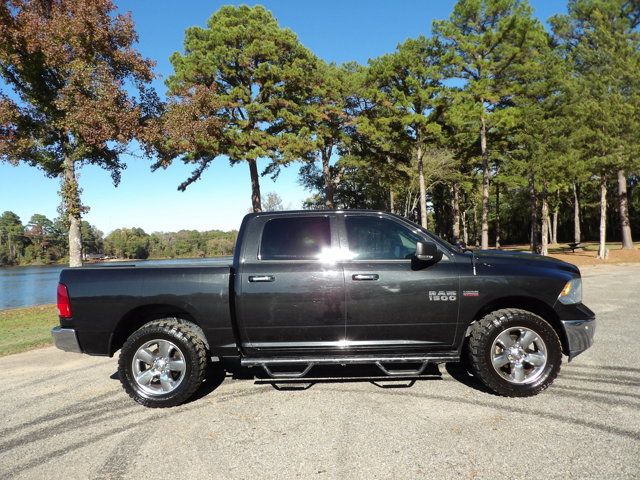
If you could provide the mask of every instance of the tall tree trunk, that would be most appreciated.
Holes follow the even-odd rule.
[[[459,187],[459,182],[454,182],[452,186],[452,236],[459,240],[460,234],[460,210]]]
[[[467,212],[468,211],[464,210],[461,215],[462,223],[462,228],[463,240],[466,246],[467,244],[468,246],[468,233],[467,216]]]
[[[251,194],[252,206],[253,212],[262,212],[261,201],[261,197],[259,180],[259,176],[257,168],[257,163],[255,159],[250,159],[252,160],[248,160],[250,172],[252,192]]]
[[[537,197],[535,187],[535,180],[532,173],[529,177],[529,185],[530,207],[530,248],[532,252],[537,252],[538,248],[537,225],[538,221],[537,210]]]
[[[560,207],[556,206],[553,213],[552,234],[552,243],[557,245],[558,241],[558,235],[557,237],[558,227],[559,208]]]
[[[482,160],[482,172],[483,176],[482,181],[482,188],[481,237],[481,249],[488,249],[489,241],[488,233],[489,229],[488,224],[489,202],[489,162],[487,144],[487,134],[485,117],[484,112],[484,106],[483,111],[480,118],[481,122],[480,137],[480,141]],[[485,99],[480,99],[483,104]]]
[[[476,248],[479,248],[480,244],[479,243],[478,228],[477,213],[477,209],[475,204],[474,202],[473,209],[473,214],[474,234],[474,240]]]
[[[402,215],[406,218],[409,218],[410,211],[409,208],[411,204],[410,191],[409,189],[407,192],[407,194],[404,207],[404,215]]]
[[[393,188],[393,185],[389,185],[389,209],[391,213],[396,213],[395,210],[396,205],[395,204],[395,196]],[[386,158],[387,164],[392,165],[393,163],[391,158],[387,154]]]
[[[12,241],[12,236],[10,232],[8,232],[7,235],[8,249],[9,263],[13,265],[15,258],[15,249],[14,245]]]
[[[581,235],[580,212],[579,187],[576,183],[573,183],[574,205],[574,243],[581,243]]]
[[[634,248],[629,218],[627,188],[627,178],[623,169],[617,171],[618,188],[619,210],[620,222],[622,245],[622,249],[632,249]]]
[[[81,207],[77,179],[75,173],[75,166],[73,160],[65,153],[63,165],[64,170],[63,193],[64,202],[69,224],[69,231],[68,235],[69,245],[69,267],[78,267],[82,266],[82,251],[81,228]]]
[[[328,209],[334,209],[334,184],[333,180],[331,176],[330,165],[331,149],[323,149],[322,154],[322,166],[323,176],[325,195],[325,207]]]
[[[543,190],[542,199],[542,206],[541,210],[542,222],[542,231],[541,240],[542,238],[541,253],[542,255],[547,256],[548,254],[548,246],[549,224],[549,212],[546,186]]]
[[[495,224],[495,245],[496,249],[500,249],[500,243],[501,239],[500,230],[501,229],[500,222],[500,194],[499,183],[495,182],[496,194],[496,201]]]
[[[600,217],[599,240],[598,259],[605,259],[607,255],[606,248],[606,229],[607,199],[607,193],[606,176],[603,174],[600,181]]]
[[[427,208],[426,197],[426,188],[424,175],[423,168],[423,159],[422,148],[419,143],[416,152],[418,167],[419,184],[420,192],[420,206],[421,222],[421,226],[426,229],[428,226]]]

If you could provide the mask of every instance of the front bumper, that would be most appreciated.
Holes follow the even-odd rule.
[[[587,319],[577,320],[562,320],[562,321],[566,335],[569,352],[569,361],[592,346],[594,338],[596,326],[596,321],[595,316]]]
[[[58,349],[69,352],[82,353],[82,350],[79,344],[75,330],[70,328],[63,328],[59,326],[55,326],[51,331],[54,343],[54,344]]]

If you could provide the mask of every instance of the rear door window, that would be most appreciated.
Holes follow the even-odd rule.
[[[331,238],[330,219],[326,217],[297,217],[293,218],[275,218],[267,221],[264,227],[260,246],[259,259],[264,260],[313,260],[318,259],[323,251],[331,247]]]

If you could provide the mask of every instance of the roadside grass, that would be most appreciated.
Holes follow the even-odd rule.
[[[0,310],[0,357],[29,350],[35,348],[50,345],[52,341],[50,332],[52,327],[58,323],[58,319],[55,305],[40,305],[38,306],[5,310]]]

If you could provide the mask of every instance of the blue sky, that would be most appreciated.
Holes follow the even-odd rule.
[[[178,162],[167,169],[151,173],[149,159],[124,156],[128,168],[123,172],[122,181],[117,188],[112,185],[109,174],[95,167],[83,167],[80,172],[83,202],[91,208],[85,218],[106,233],[120,227],[141,227],[147,231],[176,231],[182,229],[237,229],[242,217],[250,208],[250,187],[248,165],[243,162],[231,168],[225,158],[217,159],[200,180],[183,192],[177,192],[177,185],[189,176],[190,168]],[[398,43],[421,34],[429,35],[432,20],[448,17],[455,2],[448,0],[314,0],[275,0],[257,2],[272,11],[281,25],[295,31],[303,44],[323,59],[340,63],[354,60],[365,64],[368,59],[392,51]],[[223,4],[255,4],[255,2],[185,1],[156,0],[152,2],[115,0],[120,11],[131,11],[140,38],[139,49],[145,56],[155,60],[158,77],[154,85],[162,95],[165,91],[164,79],[172,73],[169,57],[175,50],[181,50],[185,28],[194,25],[205,25],[207,18]],[[25,165],[15,167],[0,163],[0,212],[7,210],[15,211],[25,224],[33,213],[41,213],[51,218],[57,216],[59,181],[45,177],[39,170]],[[275,191],[281,196],[286,207],[298,208],[309,194],[297,182],[298,165],[294,164],[282,171],[275,183],[268,176],[261,179],[262,195]],[[565,13],[565,1],[531,0],[536,16],[543,20],[556,13]]]

